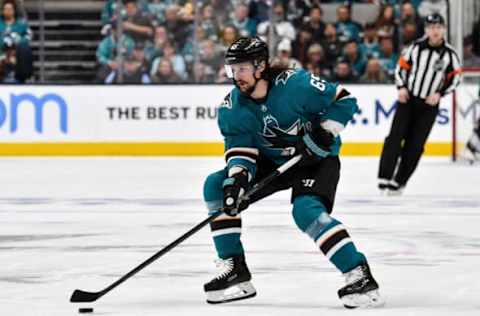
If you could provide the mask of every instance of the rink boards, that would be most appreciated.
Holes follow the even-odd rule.
[[[208,85],[188,86],[174,85],[170,86],[3,86],[0,92],[0,155],[203,155],[214,156],[223,154],[222,138],[217,127],[217,108],[231,89],[230,85]],[[360,110],[351,124],[342,134],[343,142],[342,155],[378,155],[390,127],[396,104],[396,88],[390,85],[353,85],[346,88],[358,99]],[[440,112],[426,148],[426,154],[441,156],[451,154],[452,126],[452,97],[446,97],[442,100]],[[465,105],[458,116],[460,120],[471,120],[476,112]]]

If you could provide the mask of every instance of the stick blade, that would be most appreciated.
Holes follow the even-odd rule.
[[[102,294],[101,292],[88,292],[76,289],[72,294],[70,300],[70,302],[74,303],[75,302],[92,302],[97,300]]]

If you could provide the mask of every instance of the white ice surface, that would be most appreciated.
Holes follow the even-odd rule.
[[[95,315],[243,315],[388,315],[399,316],[422,315],[480,315],[480,166],[453,164],[444,159],[423,159],[403,197],[380,197],[376,190],[377,158],[343,158],[342,173],[333,214],[347,226],[358,248],[367,255],[374,274],[387,301],[385,308],[373,310],[344,310],[335,292],[343,285],[343,278],[323,256],[309,239],[297,229],[291,217],[288,193],[280,193],[253,206],[244,213],[244,244],[258,294],[256,298],[226,305],[206,305],[202,286],[215,272],[215,254],[207,227],[96,302],[84,306],[95,308]],[[206,212],[201,199],[203,178],[223,165],[221,158],[9,158],[0,160],[0,315],[56,316],[77,315],[78,304],[69,304],[69,296],[75,288],[98,292],[205,218]]]

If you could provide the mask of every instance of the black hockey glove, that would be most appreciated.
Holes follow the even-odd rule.
[[[335,138],[333,134],[321,127],[319,127],[312,131],[307,133],[299,140],[295,146],[295,154],[302,154],[302,159],[300,163],[301,166],[311,165],[316,163],[330,154],[330,147],[334,144]]]
[[[239,213],[247,208],[249,204],[248,200],[240,199],[240,198],[247,190],[249,185],[248,182],[248,174],[246,171],[242,171],[224,180],[223,185],[223,194],[224,192],[223,205],[224,205],[223,209],[226,214],[230,216],[235,216]]]

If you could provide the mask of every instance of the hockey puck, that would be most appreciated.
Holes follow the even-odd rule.
[[[79,308],[78,312],[81,313],[93,313],[94,309],[92,308]]]

